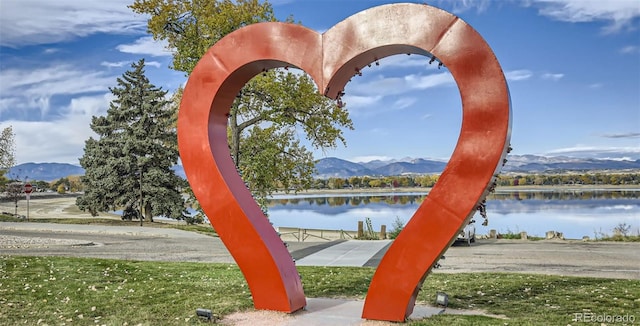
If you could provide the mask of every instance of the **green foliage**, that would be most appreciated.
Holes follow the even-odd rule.
[[[2,171],[1,175],[5,175],[6,171],[15,165],[15,135],[11,126],[4,128],[0,134],[0,171]]]
[[[598,239],[600,241],[607,241],[626,242],[640,242],[640,235],[629,235],[625,236],[620,234],[615,234],[611,236],[607,235]]]
[[[341,129],[353,127],[347,111],[319,93],[310,77],[304,74],[295,74],[284,69],[276,69],[256,76],[245,85],[230,108],[228,124],[229,130],[228,134],[231,155],[245,182],[263,208],[267,196],[277,189],[294,192],[311,187],[315,163],[311,152],[303,146],[299,133],[303,132],[308,142],[316,148],[333,148],[339,143],[346,144]],[[180,0],[137,0],[130,7],[134,12],[150,16],[147,27],[155,39],[166,40],[171,48],[175,49],[172,68],[189,74],[206,51],[224,36],[251,23],[277,21],[270,3],[254,0],[220,1]]]
[[[7,200],[13,202],[14,206],[14,216],[18,216],[18,202],[25,198],[24,191],[24,186],[27,178],[22,179],[20,175],[11,172],[11,179],[3,180],[2,183],[4,183],[4,188],[0,190],[3,190],[2,196]]]
[[[329,178],[327,182],[327,185],[329,189],[341,189],[344,187],[345,183],[345,179],[339,178]]]
[[[617,226],[613,228],[613,236],[603,232],[595,232],[595,240],[602,241],[630,242],[640,242],[640,231],[636,231],[636,234],[629,234],[633,226],[623,222],[618,224]]]
[[[135,13],[150,16],[147,26],[148,31],[153,35],[154,39],[167,41],[169,48],[174,49],[172,69],[185,72],[188,76],[202,56],[213,44],[226,35],[244,26],[254,23],[270,21],[276,21],[271,4],[265,1],[251,0],[215,0],[211,1],[193,0],[135,0],[133,4],[129,6]]]
[[[499,175],[497,186],[513,186],[514,182],[518,186],[569,186],[592,185],[636,185],[640,184],[640,173],[606,173],[584,174],[543,174],[521,175],[514,176],[510,175]],[[439,178],[439,175],[420,175],[406,176],[391,176],[377,177],[373,176],[353,177],[346,179],[340,179],[343,181],[342,186],[357,188],[382,188],[391,186],[395,188],[418,187],[433,187]],[[314,180],[315,187],[319,189],[331,188],[331,182],[334,178]],[[531,193],[526,196],[538,196],[539,194]]]
[[[5,175],[11,167],[15,166],[15,136],[11,126],[4,128],[0,134],[0,193],[5,192],[10,181]]]
[[[117,79],[117,87],[109,88],[115,97],[111,103],[106,116],[93,116],[91,124],[91,129],[99,135],[99,139],[89,138],[85,144],[85,151],[80,163],[86,172],[81,179],[85,192],[76,202],[79,208],[92,214],[120,209],[136,208],[142,215],[152,221],[153,216],[161,215],[173,218],[183,218],[184,202],[181,191],[184,181],[176,175],[171,168],[177,163],[178,156],[175,123],[173,119],[174,113],[165,97],[166,92],[150,83],[144,73],[144,59],[132,65],[132,70],[125,72],[122,77]]]
[[[398,217],[397,216],[393,223],[391,231],[388,234],[389,239],[396,239],[397,237],[403,229],[405,225],[404,221]]]
[[[295,137],[295,132],[291,129],[279,129],[274,126],[263,128],[255,125],[241,144],[241,152],[251,155],[243,155],[241,159],[240,170],[241,175],[262,207],[266,207],[266,198],[275,189],[293,189],[308,188],[311,182],[310,177],[314,170],[312,154],[303,147]]]
[[[2,256],[0,260],[0,315],[4,324],[11,325],[61,324],[154,325],[180,325],[201,323],[195,314],[195,307],[202,307],[203,303],[218,316],[249,309],[252,305],[250,292],[240,270],[235,264],[150,262],[85,258]],[[436,273],[427,276],[417,298],[417,304],[433,304],[436,292],[440,291],[449,294],[449,308],[479,310],[505,317],[452,315],[444,314],[406,323],[412,325],[573,325],[574,314],[586,311],[602,314],[617,315],[633,314],[640,310],[640,281],[632,280],[501,273]],[[301,275],[305,293],[309,297],[364,298],[374,272],[374,268],[302,266],[298,268]]]
[[[5,190],[9,181],[9,180],[5,175],[5,171],[1,170],[0,171],[0,193],[3,193]]]
[[[316,148],[332,148],[337,146],[338,142],[346,143],[342,135],[342,128],[352,128],[352,123],[346,111],[318,93],[308,75],[296,75],[283,70],[269,72],[255,77],[245,86],[231,108],[229,120],[229,139],[231,155],[249,188],[260,203],[264,204],[265,198],[277,189],[297,192],[311,187],[315,170],[315,161],[311,152],[302,145],[302,141],[299,137],[299,131],[303,131],[308,142]]]
[[[83,190],[82,183],[79,176],[70,176],[68,177],[64,177],[50,183],[49,188],[55,191],[59,191],[61,185],[67,190],[71,192],[78,192]]]
[[[510,175],[499,175],[498,182],[498,186],[516,186],[535,185],[539,186],[548,185],[635,185],[640,184],[640,173],[599,173],[568,173],[546,174]]]
[[[49,183],[45,181],[40,180],[32,182],[32,185],[37,188],[38,191],[44,191],[48,189],[51,189]]]
[[[202,224],[204,223],[204,216],[201,214],[197,214],[193,216],[185,216],[184,218],[185,222],[189,225]]]

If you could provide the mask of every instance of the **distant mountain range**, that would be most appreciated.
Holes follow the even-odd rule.
[[[378,160],[362,163],[356,163],[333,157],[320,159],[316,166],[318,172],[314,177],[325,179],[331,177],[347,178],[353,176],[387,176],[407,174],[430,174],[442,172],[447,163],[446,161],[417,158],[407,158],[396,160],[382,161]],[[502,172],[527,173],[582,171],[607,171],[640,170],[640,160],[623,160],[569,157],[563,156],[509,155],[507,164],[503,167]],[[25,178],[32,180],[52,181],[72,175],[84,175],[84,170],[81,166],[63,163],[25,163],[16,166],[9,170],[7,176]],[[186,177],[181,166],[175,166],[174,170],[180,177]]]
[[[332,157],[320,159],[316,165],[318,172],[315,177],[325,179],[331,177],[337,177],[344,178],[354,176],[386,176],[408,174],[430,174],[442,172],[446,165],[446,161],[417,158],[406,158],[399,160],[382,161],[378,160],[364,163],[356,163]],[[582,158],[559,156],[552,157],[531,155],[509,155],[507,164],[502,168],[501,172],[530,173],[580,171],[607,171],[640,170],[640,160],[625,160]]]
[[[28,180],[34,180],[50,182],[65,177],[76,175],[84,175],[85,172],[83,168],[79,166],[65,163],[24,163],[15,166],[9,170],[6,176],[9,178],[14,178],[21,179],[28,178]]]

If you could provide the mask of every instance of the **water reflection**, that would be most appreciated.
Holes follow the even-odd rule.
[[[476,225],[478,233],[488,233],[489,229],[495,229],[502,233],[526,231],[531,235],[543,236],[546,231],[553,230],[563,232],[567,238],[580,238],[586,235],[593,237],[595,232],[611,233],[613,228],[620,223],[631,224],[633,234],[640,232],[640,190],[551,191],[533,191],[499,192],[487,198],[487,209],[489,217],[489,226],[484,227]],[[355,230],[358,221],[370,218],[375,229],[384,224],[390,227],[396,218],[407,221],[423,201],[427,193],[413,193],[409,194],[387,194],[375,195],[365,194],[330,196],[283,196],[272,199],[269,204],[270,220],[277,226],[308,228]]]

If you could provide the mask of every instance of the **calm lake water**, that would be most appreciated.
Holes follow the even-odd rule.
[[[526,231],[529,235],[544,236],[547,230],[563,232],[565,238],[578,239],[584,236],[594,237],[595,233],[613,234],[613,228],[623,222],[631,226],[631,234],[640,234],[640,189],[633,190],[518,191],[510,192],[499,192],[490,196],[487,200],[487,213],[490,224],[484,228],[481,224],[482,218],[476,213],[476,233],[487,234],[491,228],[501,233]],[[280,226],[306,228],[356,230],[358,221],[364,221],[367,217],[371,219],[374,228],[378,230],[383,223],[390,229],[397,218],[407,222],[425,197],[426,193],[397,193],[399,194],[361,195],[286,195],[276,196],[270,201],[269,219],[276,227]]]

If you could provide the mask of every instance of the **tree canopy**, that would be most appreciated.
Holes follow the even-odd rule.
[[[228,122],[230,153],[244,180],[260,203],[264,205],[264,198],[276,189],[299,191],[310,187],[315,169],[315,161],[310,150],[304,146],[305,141],[315,148],[333,148],[341,144],[346,145],[342,129],[354,129],[346,110],[318,92],[310,76],[283,69],[276,69],[258,75],[246,84],[232,105]],[[134,12],[149,15],[148,30],[156,40],[166,40],[173,53],[173,69],[189,74],[206,51],[222,37],[246,25],[277,20],[270,3],[253,0],[136,0],[130,7]]]
[[[3,171],[2,176],[9,169],[15,165],[15,136],[13,130],[11,126],[4,128],[0,134],[0,171]]]
[[[136,0],[130,7],[136,13],[150,16],[147,27],[154,39],[167,41],[170,49],[174,49],[172,69],[189,74],[206,51],[221,38],[239,28],[253,23],[271,21],[276,21],[272,6],[266,1],[246,0]]]
[[[7,189],[7,185],[9,180],[5,175],[9,170],[9,169],[15,165],[15,138],[12,127],[10,126],[5,128],[4,128],[0,134],[0,192],[12,193],[11,189]]]
[[[172,168],[178,161],[177,141],[173,111],[166,97],[167,92],[151,84],[144,72],[144,59],[132,65],[132,69],[124,73],[122,77],[117,79],[117,86],[109,89],[116,98],[111,102],[106,116],[92,116],[91,128],[100,138],[89,138],[85,143],[84,155],[79,161],[86,173],[81,179],[84,185],[84,193],[76,202],[80,209],[96,215],[100,212],[122,209],[127,212],[134,209],[152,222],[154,216],[160,215],[173,218],[184,218],[184,200],[182,196],[183,180],[175,174]]]

